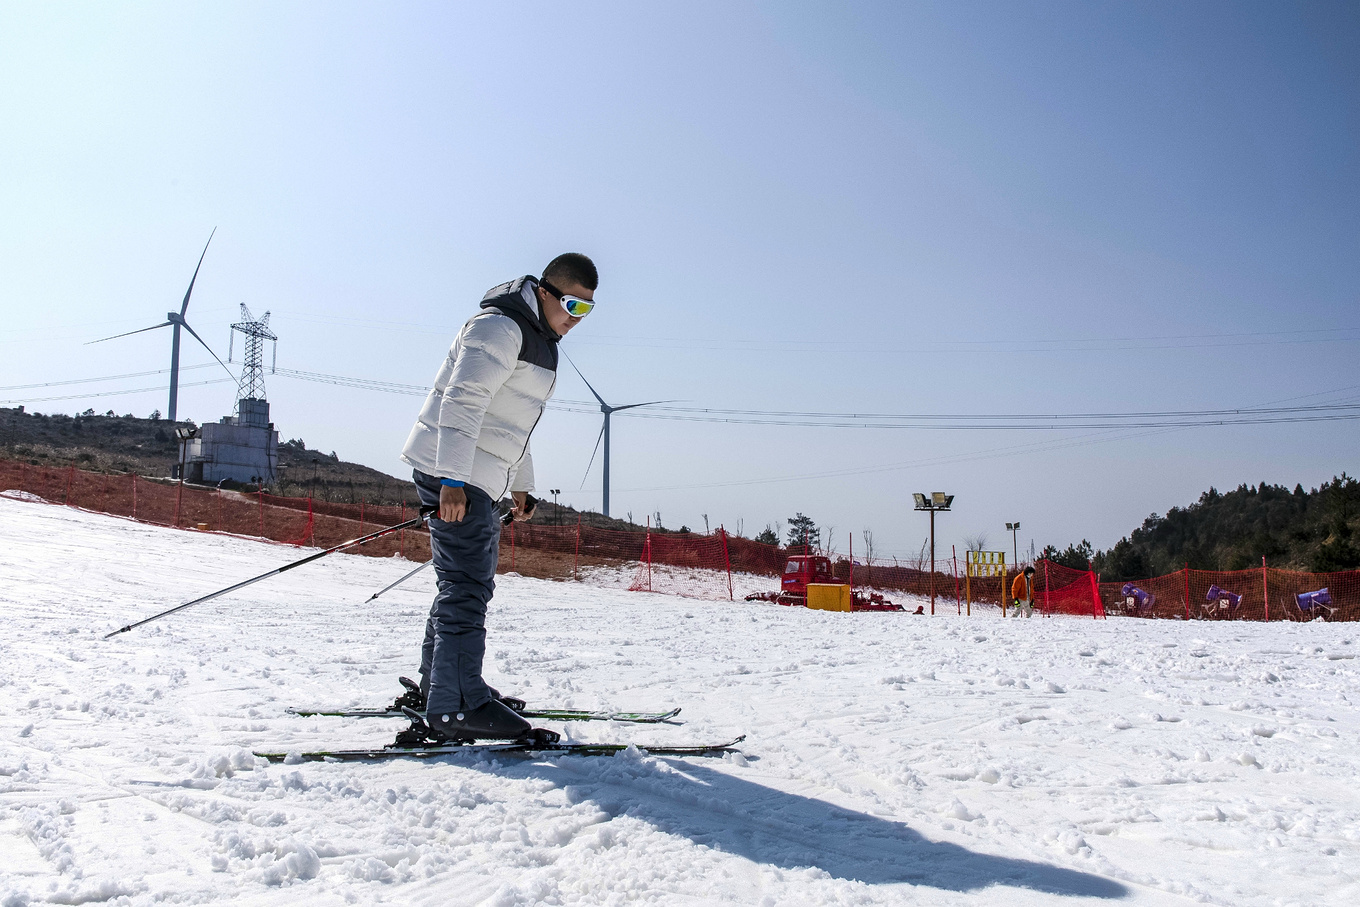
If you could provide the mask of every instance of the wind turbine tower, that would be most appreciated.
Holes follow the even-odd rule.
[[[225,365],[216,354],[185,320],[187,310],[201,264],[215,232],[215,227],[205,246],[188,288],[184,296],[180,310],[167,313],[165,322],[152,326],[90,342],[96,343],[162,328],[167,326],[172,328],[172,343],[167,418],[173,423],[177,418],[177,399],[179,382],[180,334],[181,328],[188,331],[213,357],[226,370]]]
[[[599,403],[604,419],[600,435],[598,436],[595,450],[592,454],[591,463],[593,464],[594,454],[599,450],[601,441],[603,441],[604,452],[603,463],[603,489],[602,512],[607,518],[610,514],[610,418],[613,413],[639,407],[671,402],[667,400],[612,406],[606,403],[572,361],[573,367]],[[587,475],[591,465],[588,464]]]

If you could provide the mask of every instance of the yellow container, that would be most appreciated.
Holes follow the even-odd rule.
[[[821,610],[851,612],[851,602],[851,591],[849,585],[841,584],[807,584],[807,607]]]

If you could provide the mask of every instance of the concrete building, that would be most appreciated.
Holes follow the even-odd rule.
[[[224,480],[232,480],[244,484],[252,484],[259,481],[269,484],[275,480],[277,473],[279,435],[270,419],[270,405],[265,399],[243,398],[238,400],[236,416],[223,417],[220,422],[202,425],[197,436],[188,441],[185,452],[185,479],[191,483],[216,484]]]

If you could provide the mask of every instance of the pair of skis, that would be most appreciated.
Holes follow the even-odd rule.
[[[301,752],[258,752],[254,754],[273,762],[316,761],[371,761],[401,757],[427,758],[451,754],[474,753],[497,756],[534,756],[552,754],[599,756],[613,755],[633,747],[652,755],[685,756],[712,756],[727,752],[744,740],[744,736],[718,744],[683,745],[561,742],[550,732],[522,740],[505,742],[469,741],[447,741],[434,738],[417,709],[423,707],[423,697],[417,684],[403,676],[401,680],[407,691],[389,707],[373,709],[288,709],[288,713],[301,717],[405,717],[411,721],[411,727],[399,734],[394,744],[376,748],[324,750]],[[631,712],[554,709],[530,709],[520,700],[504,697],[504,701],[525,718],[554,721],[614,721],[645,724],[667,723],[681,712],[679,708],[657,712]]]
[[[532,709],[515,709],[523,718],[553,721],[613,721],[650,724],[667,723],[681,712],[680,707],[664,712],[624,712],[557,709]],[[372,709],[287,709],[287,713],[300,717],[398,718],[405,715],[400,708],[388,707]]]

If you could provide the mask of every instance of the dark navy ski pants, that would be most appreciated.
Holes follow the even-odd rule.
[[[483,681],[482,670],[486,646],[485,619],[488,603],[494,591],[501,525],[497,506],[486,492],[471,485],[464,486],[468,506],[465,518],[456,524],[431,516],[429,526],[437,590],[427,622],[421,657],[421,684],[426,690],[427,712],[447,712],[476,709],[492,698],[491,688]],[[413,477],[423,506],[439,507],[440,480],[416,470]]]

